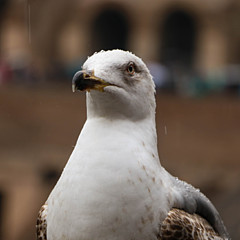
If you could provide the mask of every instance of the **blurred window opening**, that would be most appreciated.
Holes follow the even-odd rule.
[[[161,57],[160,55],[161,62],[171,67],[179,67],[179,65],[183,67],[190,67],[193,65],[195,45],[196,33],[196,25],[194,19],[188,14],[183,11],[177,10],[179,11],[174,11],[168,14],[165,20],[161,34],[162,38]]]
[[[126,18],[123,14],[122,11],[120,11],[113,9],[106,9],[97,16],[94,21],[92,29],[92,34],[93,48],[95,51],[113,49],[117,48],[127,50],[127,46],[128,28],[128,23]]]
[[[1,20],[4,14],[4,11],[8,2],[8,0],[0,0],[0,20]]]

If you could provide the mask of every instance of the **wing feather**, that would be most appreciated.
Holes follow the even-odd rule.
[[[46,219],[47,213],[47,209],[48,205],[46,204],[44,204],[41,208],[38,214],[36,227],[37,239],[38,240],[47,240],[47,223]]]
[[[163,222],[161,226],[159,240],[215,240],[222,240],[223,238],[219,236],[219,234],[215,232],[211,225],[203,218],[200,216],[196,214],[190,214],[184,211],[179,209],[173,208],[168,214],[166,218]]]

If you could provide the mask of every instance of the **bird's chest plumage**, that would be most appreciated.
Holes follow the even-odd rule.
[[[95,143],[95,149],[91,151],[91,146],[85,146],[81,144],[80,140],[81,151],[74,151],[59,181],[48,199],[49,210],[48,217],[49,221],[47,232],[48,236],[48,240],[55,239],[85,240],[106,239],[155,239],[161,218],[168,214],[161,211],[160,202],[164,205],[166,201],[163,196],[165,196],[164,187],[156,164],[147,164],[146,158],[154,158],[154,153],[140,152],[137,146],[132,145],[131,140],[128,141],[129,146],[121,147],[110,143],[105,146]],[[62,228],[63,224],[68,227]],[[68,239],[63,237],[68,235]],[[77,163],[79,160],[81,164]]]

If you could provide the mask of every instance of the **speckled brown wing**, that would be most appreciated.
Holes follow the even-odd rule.
[[[47,223],[46,219],[47,213],[47,209],[48,205],[46,204],[44,204],[41,208],[38,214],[36,228],[37,236],[37,240],[47,240]]]
[[[203,218],[196,214],[190,214],[182,210],[177,209],[173,208],[168,214],[168,215],[161,225],[160,234],[159,240],[219,240],[223,239],[218,235],[207,221]]]

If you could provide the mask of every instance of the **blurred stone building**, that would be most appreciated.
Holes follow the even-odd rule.
[[[84,60],[96,50],[118,48],[132,51],[148,62],[159,62],[164,65],[174,68],[181,67],[206,73],[220,69],[229,65],[240,64],[240,0],[163,0],[159,1],[153,0],[68,0],[0,0],[0,60],[6,62],[13,68],[19,70],[30,66],[43,77],[46,72],[65,70],[71,72],[80,67]],[[38,190],[42,182],[38,180],[30,165],[23,160],[12,168],[9,164],[0,162],[0,240],[7,240],[28,239],[24,233],[32,220],[30,216],[34,216],[39,205],[39,197],[43,194]],[[9,175],[5,173],[9,167],[16,176],[22,168],[29,173],[20,176],[21,182],[12,180]],[[25,192],[25,199],[20,198],[23,188]],[[49,186],[41,189],[49,192]],[[34,201],[37,206],[31,206]]]
[[[57,0],[42,1],[36,0],[5,0],[5,10],[1,20],[1,39],[0,44],[1,58],[6,59],[11,65],[16,66],[30,65],[40,72],[58,67],[73,68],[80,65],[87,56],[102,49],[120,48],[132,51],[147,61],[159,61],[163,64],[171,67],[178,65],[204,72],[220,69],[230,64],[240,63],[240,33],[239,29],[240,15],[240,0],[215,0],[209,1],[175,0],[171,1],[165,0],[160,1],[152,0],[145,1],[105,0]]]

